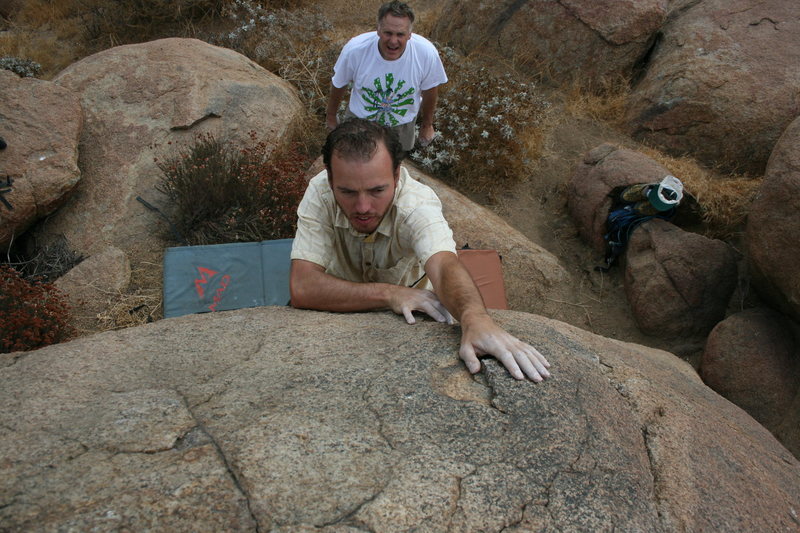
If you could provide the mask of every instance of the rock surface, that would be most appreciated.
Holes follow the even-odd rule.
[[[79,332],[93,331],[96,325],[96,316],[108,308],[108,302],[128,288],[131,278],[130,262],[124,252],[117,248],[110,246],[103,251],[83,260],[54,282],[55,286],[67,295],[74,324]]]
[[[717,392],[746,411],[779,438],[784,445],[797,456],[800,456],[800,411],[800,327],[781,314],[766,308],[751,308],[733,315],[718,324],[709,335],[700,366],[700,374],[704,382]]]
[[[567,0],[556,2],[544,0],[505,0],[490,2],[471,0],[449,0],[441,11],[448,15],[440,17],[433,33],[434,38],[455,44],[468,54],[475,51],[485,53],[487,48],[502,57],[514,58],[516,64],[528,66],[538,74],[544,72],[560,81],[572,81],[577,75],[587,84],[599,82],[605,77],[617,75],[629,76],[640,58],[647,53],[653,38],[667,16],[666,2],[659,0]]]
[[[41,242],[53,234],[64,234],[74,250],[89,256],[112,245],[127,253],[133,266],[144,258],[153,261],[154,250],[159,252],[165,247],[159,233],[167,234],[164,220],[136,200],[137,195],[159,207],[164,207],[164,197],[154,189],[161,174],[153,159],[177,156],[178,147],[189,147],[199,133],[211,133],[218,139],[244,141],[253,130],[264,140],[278,139],[301,117],[302,106],[293,87],[240,54],[193,39],[170,38],[146,43],[116,47],[85,58],[59,73],[54,82],[79,94],[87,123],[81,136],[81,166],[83,180],[70,201],[40,231]]]
[[[710,166],[720,165],[728,169],[743,170],[760,175],[778,138],[800,110],[800,2],[777,0],[704,0],[672,7],[668,23],[661,29],[658,43],[649,57],[644,77],[633,87],[627,116],[631,134],[637,139],[679,155],[690,153]]]
[[[607,232],[606,222],[612,202],[609,194],[614,188],[636,184],[658,182],[670,172],[647,156],[639,152],[606,143],[599,146],[586,153],[581,164],[577,166],[567,188],[567,205],[570,215],[576,224],[581,238],[598,253],[603,253],[607,247],[603,236]]]
[[[749,209],[745,236],[747,261],[754,284],[761,295],[796,321],[800,322],[800,236],[800,118],[794,120],[781,137],[770,158],[765,177]]]
[[[553,364],[553,378],[544,383],[516,382],[493,360],[486,360],[486,371],[472,378],[457,359],[459,328],[423,320],[411,327],[391,313],[330,314],[273,307],[164,320],[141,327],[100,334],[32,352],[0,355],[0,412],[4,423],[0,438],[0,521],[6,529],[31,531],[103,529],[313,531],[401,531],[417,526],[439,531],[623,530],[656,531],[785,531],[800,528],[800,464],[771,434],[738,408],[706,387],[688,365],[668,353],[599,337],[556,321],[510,311],[493,314],[507,330],[537,345]]]
[[[634,230],[625,253],[625,291],[638,327],[647,334],[664,338],[704,337],[723,318],[736,285],[738,276],[735,254],[725,242],[685,231],[664,220],[654,219],[643,223]]]
[[[66,201],[68,193],[74,189],[81,179],[81,173],[78,167],[78,144],[83,122],[83,117],[78,98],[73,92],[48,81],[31,78],[22,78],[7,70],[0,70],[0,135],[8,145],[0,154],[0,190],[7,190],[7,176],[12,178],[10,189],[2,194],[13,210],[0,202],[0,246],[4,246],[19,236],[37,220],[50,214]]]

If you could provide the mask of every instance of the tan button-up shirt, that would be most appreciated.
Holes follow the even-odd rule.
[[[358,233],[336,203],[325,171],[312,178],[298,209],[298,227],[291,254],[291,259],[302,259],[322,266],[328,274],[353,282],[379,282],[430,289],[427,278],[417,285],[424,275],[424,265],[431,256],[441,251],[456,252],[452,231],[443,216],[441,203],[433,190],[411,178],[406,169],[401,167],[400,176],[392,205],[376,230],[371,234]]]

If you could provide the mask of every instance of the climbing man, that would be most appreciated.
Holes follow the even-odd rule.
[[[414,312],[423,312],[439,322],[454,323],[454,317],[461,323],[462,333],[459,355],[471,373],[480,371],[479,355],[494,355],[516,379],[528,378],[537,382],[549,376],[549,363],[535,348],[511,335],[497,325],[487,313],[479,292],[468,272],[458,260],[451,230],[443,215],[440,200],[430,188],[414,180],[401,165],[403,150],[395,131],[365,119],[351,118],[338,125],[328,136],[322,152],[326,170],[312,178],[298,209],[298,227],[291,254],[290,293],[292,307],[337,312],[350,312],[389,309],[404,317],[409,324],[415,324]]]

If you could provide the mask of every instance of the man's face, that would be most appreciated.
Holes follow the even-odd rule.
[[[411,36],[411,20],[407,17],[398,17],[388,13],[378,24],[378,29],[379,41],[378,45],[381,56],[386,60],[390,61],[398,59],[401,57]]]
[[[383,143],[381,142],[372,158],[368,161],[341,159],[335,151],[331,156],[330,183],[336,202],[345,214],[355,230],[361,233],[373,233],[391,206],[399,176],[399,169],[393,170],[391,157]]]

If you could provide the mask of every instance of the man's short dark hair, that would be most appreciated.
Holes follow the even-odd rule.
[[[331,160],[334,152],[341,158],[346,160],[367,161],[371,160],[378,148],[378,142],[383,143],[392,159],[393,171],[398,168],[404,156],[402,145],[396,132],[389,128],[372,121],[353,117],[344,121],[330,132],[322,149],[323,161],[330,177],[331,173]]]
[[[412,8],[405,3],[394,0],[390,2],[385,3],[379,8],[377,20],[379,25],[387,14],[402,18],[405,17],[409,18],[410,23],[413,24],[415,17]]]

